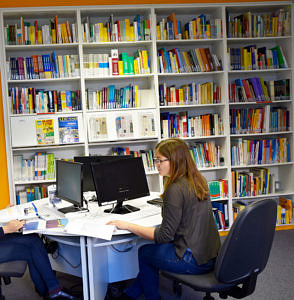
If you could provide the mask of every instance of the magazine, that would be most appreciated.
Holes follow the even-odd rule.
[[[54,139],[54,126],[53,119],[42,119],[40,120],[36,120],[36,130],[37,144],[41,145],[44,144],[54,144],[55,140]]]
[[[61,144],[74,143],[78,143],[79,141],[79,136],[78,121],[78,117],[74,116],[70,117],[59,117],[58,119],[59,133],[59,141]]]

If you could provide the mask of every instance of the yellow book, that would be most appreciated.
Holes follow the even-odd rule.
[[[123,75],[124,74],[123,71],[123,62],[124,61],[120,60],[118,62],[118,67],[119,75]]]
[[[206,24],[206,37],[207,39],[211,39],[211,29],[210,24]]]
[[[135,85],[135,106],[138,107],[140,106],[139,101],[139,90],[138,85]]]
[[[107,28],[105,27],[103,27],[103,42],[107,42],[108,40]]]
[[[179,96],[179,103],[180,105],[184,105],[184,93],[183,88],[179,88],[178,90]]]
[[[66,111],[67,110],[66,97],[66,91],[60,91],[61,106],[62,110],[62,111]]]
[[[206,86],[207,92],[207,103],[211,104],[212,102],[211,87],[211,82],[207,82]]]
[[[138,60],[136,59],[134,59],[134,74],[137,74],[135,75],[140,74],[139,69]]]
[[[134,26],[130,26],[130,41],[135,41],[134,28]]]
[[[150,73],[150,69],[148,61],[148,54],[147,50],[142,50],[143,63],[143,67],[145,71],[145,72],[143,73],[148,74]]]
[[[29,28],[30,35],[30,39],[31,45],[34,45],[35,43],[35,28],[32,24]]]
[[[130,41],[130,21],[129,19],[125,19],[125,27],[126,37],[126,41]]]
[[[70,60],[70,56],[69,55],[65,55],[66,69],[69,77],[71,77],[71,69]]]
[[[159,37],[161,37],[160,30],[160,25],[157,25],[156,28],[156,39],[158,40],[162,39]]]
[[[193,35],[193,39],[196,39],[197,37],[197,25],[196,20],[193,20],[192,23]]]
[[[195,50],[196,55],[201,71],[201,72],[205,72],[206,71],[202,58],[200,51],[199,47],[198,49],[197,47]]]
[[[32,93],[29,93],[28,96],[29,110],[30,113],[33,113],[33,104]]]
[[[103,23],[99,22],[101,23],[98,23],[98,31],[99,29],[98,41],[103,42],[104,42],[104,34]]]
[[[38,37],[37,42],[39,44],[43,44],[42,35],[42,31],[40,30],[38,30],[37,35],[37,39]]]
[[[167,32],[165,28],[164,30],[164,40],[168,39],[167,38]]]
[[[57,57],[58,63],[58,67],[59,75],[62,79],[65,75],[64,72],[63,59],[62,55],[58,55]]]

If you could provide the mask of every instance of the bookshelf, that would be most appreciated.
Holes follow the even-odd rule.
[[[226,209],[226,222],[227,228],[233,223],[233,205],[239,201],[249,202],[264,198],[293,198],[294,192],[291,182],[293,175],[293,89],[292,85],[293,69],[293,24],[289,21],[293,8],[291,2],[254,2],[254,16],[243,3],[213,4],[153,5],[147,6],[103,6],[63,7],[56,13],[52,8],[0,9],[1,61],[1,70],[8,168],[11,202],[15,203],[16,195],[21,191],[33,193],[32,188],[46,186],[55,180],[44,171],[55,158],[71,158],[82,155],[108,155],[117,152],[133,151],[137,155],[144,155],[148,182],[151,191],[161,191],[162,182],[150,162],[151,150],[162,137],[178,136],[187,141],[196,164],[209,182],[226,181],[226,186],[214,200],[216,208],[219,203]],[[280,147],[290,150],[259,158],[259,149],[267,148]],[[256,192],[256,181],[260,184],[262,176],[270,178],[264,191]],[[34,172],[37,163],[38,176],[36,181]],[[254,121],[248,121],[249,116],[254,116]],[[242,179],[243,190],[238,184]],[[24,175],[18,175],[22,167]]]

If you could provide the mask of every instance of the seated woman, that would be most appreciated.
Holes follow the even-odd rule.
[[[16,220],[12,220],[2,227],[0,227],[0,263],[18,260],[22,260],[27,261],[31,277],[38,293],[46,299],[78,299],[63,291],[51,267],[47,252],[41,239],[37,234],[21,235],[23,234],[17,232],[25,225],[25,221]]]
[[[205,179],[198,170],[184,141],[176,138],[172,138],[161,141],[155,148],[155,155],[154,162],[160,175],[166,176],[163,194],[162,223],[158,228],[145,227],[123,221],[116,220],[109,222],[118,228],[128,230],[146,239],[154,241],[156,243],[143,245],[138,251],[139,267],[139,272],[135,281],[125,292],[123,299],[137,299],[143,293],[146,300],[160,300],[158,289],[159,279],[159,269],[184,274],[203,274],[213,269],[220,245],[220,240],[213,214],[208,187]]]

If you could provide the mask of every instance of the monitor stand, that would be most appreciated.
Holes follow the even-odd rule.
[[[106,209],[105,208],[104,212],[109,213],[121,214],[125,214],[137,211],[141,210],[140,209],[136,207],[129,205],[122,205],[123,201],[119,201],[114,208]]]
[[[67,207],[66,207],[58,209],[58,211],[59,211],[65,214],[67,213],[80,212],[84,211],[88,211],[88,209],[86,208],[74,206],[69,206]]]

